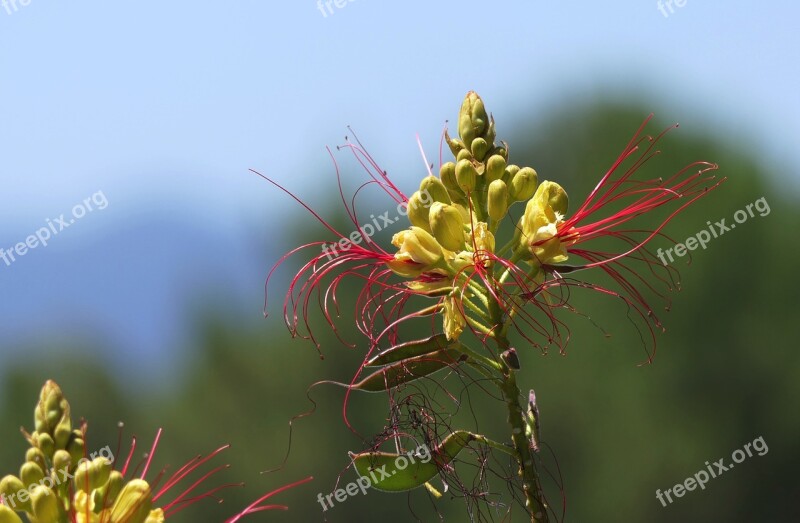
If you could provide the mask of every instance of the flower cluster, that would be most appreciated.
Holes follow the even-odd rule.
[[[30,521],[38,523],[161,523],[190,504],[206,498],[215,498],[219,491],[236,485],[220,485],[204,492],[196,492],[204,482],[228,466],[223,465],[205,473],[169,501],[163,499],[198,470],[228,447],[224,446],[204,457],[197,456],[166,478],[164,470],[152,481],[146,480],[160,437],[160,430],[140,472],[141,464],[131,468],[131,461],[136,448],[135,437],[122,469],[117,469],[116,459],[109,447],[90,454],[87,450],[87,426],[85,422],[77,428],[73,426],[69,404],[58,385],[49,380],[43,387],[34,412],[35,431],[24,434],[30,446],[18,475],[7,475],[0,480],[0,523],[23,523],[20,514],[25,514]],[[233,523],[245,515],[269,509],[286,507],[262,505],[264,500],[283,488],[263,497],[239,514],[229,519],[227,523]]]
[[[293,280],[286,297],[284,310],[287,323],[296,335],[302,320],[308,328],[308,308],[314,292],[318,290],[327,321],[335,328],[329,304],[336,303],[336,291],[344,277],[357,276],[366,282],[357,302],[357,324],[375,348],[383,338],[396,345],[401,321],[441,313],[443,330],[449,340],[458,338],[467,328],[484,339],[513,326],[532,345],[546,349],[550,344],[565,345],[564,324],[555,314],[557,308],[572,310],[566,297],[570,288],[588,288],[622,300],[645,321],[655,346],[653,326],[662,326],[644,293],[651,292],[666,300],[666,295],[646,280],[636,263],[671,288],[677,285],[675,270],[661,265],[646,246],[674,216],[722,182],[709,173],[718,166],[697,161],[669,177],[639,180],[633,177],[656,153],[657,138],[643,133],[647,119],[583,203],[570,215],[568,193],[555,181],[541,180],[535,169],[509,164],[507,143],[496,143],[495,122],[476,93],[470,91],[463,102],[458,119],[459,138],[443,137],[455,159],[441,164],[438,177],[429,172],[415,192],[406,198],[358,142],[346,144],[376,183],[396,201],[406,202],[411,227],[393,236],[394,253],[371,241],[331,259],[317,256],[303,266]],[[676,201],[655,228],[631,227],[629,221]],[[579,270],[601,268],[619,288],[608,288],[574,277]],[[434,305],[408,308],[408,301],[417,296],[434,299]],[[525,204],[522,215],[514,218],[512,208],[516,203]],[[432,205],[417,205],[422,194],[433,201]],[[345,237],[314,213],[334,234]],[[348,207],[348,214],[357,226],[355,211]],[[319,241],[293,250],[288,256]],[[499,242],[501,233],[510,236]]]

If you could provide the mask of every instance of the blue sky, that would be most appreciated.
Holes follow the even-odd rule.
[[[340,144],[350,124],[401,185],[419,177],[422,167],[414,137],[418,133],[433,159],[444,120],[455,116],[465,91],[478,90],[501,122],[536,117],[550,107],[598,96],[651,100],[663,118],[700,131],[708,130],[756,146],[779,183],[799,187],[800,87],[796,3],[708,2],[689,0],[666,18],[652,1],[582,2],[445,2],[354,0],[324,17],[313,0],[212,2],[175,0],[168,2],[96,1],[56,2],[33,0],[23,7],[17,0],[17,10],[0,7],[0,174],[2,181],[0,237],[7,248],[100,189],[109,199],[109,208],[88,217],[55,247],[34,254],[43,258],[93,245],[155,215],[168,215],[184,226],[229,240],[239,255],[229,268],[253,254],[250,233],[270,234],[267,217],[275,217],[289,202],[246,169],[257,168],[313,199],[333,171],[323,146]],[[37,279],[35,270],[51,273],[57,268],[32,264],[25,268],[0,266],[0,286],[18,289]],[[89,311],[116,303],[124,315],[128,297],[123,294],[94,303],[89,292],[80,306]],[[29,305],[31,311],[48,308],[45,291]],[[6,318],[18,305],[3,299],[0,310]],[[47,292],[57,292],[65,279],[52,278]],[[197,246],[197,253],[221,247]]]

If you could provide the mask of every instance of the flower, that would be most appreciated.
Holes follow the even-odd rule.
[[[39,523],[163,523],[188,506],[207,498],[216,498],[220,491],[243,484],[224,484],[197,493],[200,486],[229,465],[222,465],[202,474],[199,478],[189,479],[203,466],[229,447],[225,445],[206,456],[197,456],[168,476],[162,471],[152,480],[146,479],[163,432],[159,429],[142,469],[142,464],[130,468],[136,448],[135,436],[122,469],[117,470],[117,461],[108,446],[89,456],[86,449],[87,423],[83,423],[79,429],[69,430],[67,437],[61,437],[62,431],[71,426],[70,407],[59,386],[51,380],[43,386],[34,414],[37,429],[32,433],[23,433],[31,446],[26,453],[26,460],[20,470],[20,477],[8,474],[0,480],[0,523],[22,523],[18,513],[25,513],[29,520]],[[246,515],[282,506],[261,505],[269,496],[311,480],[307,478],[264,496],[225,523],[234,523]],[[183,489],[169,501],[162,500],[177,488]],[[187,488],[178,486],[191,481]]]

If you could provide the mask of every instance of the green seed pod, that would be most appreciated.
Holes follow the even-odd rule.
[[[140,479],[133,479],[125,485],[119,494],[111,510],[110,521],[117,521],[129,523],[144,523],[148,516],[152,507],[151,490],[147,482]]]
[[[44,473],[37,463],[31,462],[25,462],[21,467],[19,476],[24,485],[29,486],[37,483],[44,478]]]
[[[433,234],[437,241],[446,249],[452,251],[459,251],[465,249],[465,241],[464,224],[460,211],[454,206],[437,202],[432,205],[430,212],[430,226]]]
[[[488,188],[488,214],[493,220],[498,221],[504,217],[508,209],[508,186],[500,179],[492,181]]]
[[[420,192],[418,191],[411,195],[408,202],[407,211],[408,218],[412,225],[425,229],[428,232],[430,232],[428,221],[430,202],[427,206],[423,203]]]
[[[506,159],[499,155],[495,154],[490,156],[486,163],[486,178],[488,183],[501,179],[507,166]]]
[[[478,161],[482,161],[486,155],[490,148],[490,146],[484,138],[479,137],[472,141],[471,150],[474,156]]]
[[[478,174],[474,166],[469,160],[463,159],[456,164],[456,179],[459,186],[465,193],[474,190],[476,183]]]
[[[447,131],[445,131],[445,139],[454,157],[458,155],[461,150],[465,150],[466,148],[465,144],[461,140],[457,139],[452,139]]]
[[[50,488],[39,485],[34,488],[31,492],[31,502],[33,513],[37,521],[44,522],[56,522],[62,520],[59,510],[57,498],[55,494]]]
[[[433,201],[450,204],[451,203],[451,199],[444,184],[437,178],[433,176],[427,176],[421,181],[419,191],[421,194],[426,196],[425,200],[430,205]]]
[[[0,503],[0,523],[23,523],[22,519],[20,519],[18,515],[13,510],[6,506]]]
[[[530,199],[535,192],[538,186],[538,176],[535,170],[529,167],[526,167],[519,170],[513,177],[509,186],[509,195],[513,201],[524,201]]]

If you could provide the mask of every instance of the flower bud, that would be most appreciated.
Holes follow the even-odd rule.
[[[479,137],[474,139],[471,145],[471,150],[473,155],[478,161],[482,161],[488,152],[491,146],[484,138]]]
[[[464,199],[464,194],[457,182],[456,175],[456,164],[452,162],[443,163],[440,169],[440,178],[443,184],[446,188],[451,198],[451,201],[456,201]]]
[[[27,494],[27,488],[20,479],[12,475],[7,475],[0,480],[0,496],[4,496],[4,498],[8,500],[15,496],[17,500],[17,506],[19,510],[23,510],[28,512],[32,512],[30,501],[27,497],[21,500],[19,495],[22,491]]]
[[[498,221],[504,217],[508,209],[508,188],[505,182],[499,179],[489,183],[487,199],[488,214],[493,220]]]
[[[474,190],[477,180],[477,172],[473,164],[469,160],[463,159],[456,164],[456,179],[459,186],[465,193]]]
[[[52,460],[54,469],[57,471],[65,470],[70,471],[72,464],[72,459],[69,452],[65,450],[59,450],[55,452]]]
[[[0,523],[23,523],[22,519],[10,508],[0,503]]]
[[[45,523],[55,523],[62,520],[59,510],[58,501],[56,495],[50,488],[39,485],[34,488],[31,492],[31,500],[32,510],[36,520]]]
[[[520,167],[516,165],[512,164],[507,166],[504,173],[502,178],[504,182],[508,185],[510,185],[511,181],[516,174],[520,169]]]
[[[439,202],[449,204],[451,203],[451,199],[443,182],[433,176],[426,176],[420,184],[420,193],[427,195],[427,199],[429,204],[433,202]]]
[[[466,147],[462,141],[458,139],[452,139],[447,131],[445,129],[445,139],[454,157],[456,157],[459,153],[461,151],[466,149]]]
[[[487,159],[485,175],[488,183],[501,179],[507,166],[506,159],[497,154],[494,154]]]
[[[47,471],[47,465],[45,455],[40,449],[33,447],[26,450],[25,460],[28,462],[32,462],[37,464],[45,474]]]
[[[538,184],[538,176],[535,170],[529,167],[526,167],[519,170],[513,177],[509,186],[509,195],[512,201],[524,201],[530,199],[536,191]]]
[[[464,249],[465,245],[464,223],[461,214],[458,209],[453,206],[437,202],[432,205],[429,218],[431,231],[438,242],[446,249],[452,251],[459,251]]]
[[[52,458],[53,455],[56,449],[56,445],[54,440],[49,434],[45,433],[38,433],[36,445],[47,458]]]
[[[416,277],[422,272],[431,268],[443,258],[442,247],[431,234],[419,227],[413,226],[409,229],[399,232],[392,237],[392,244],[399,248],[393,261],[386,263],[393,271],[402,276],[409,277]]]
[[[443,327],[447,340],[453,340],[458,338],[461,334],[466,324],[464,314],[460,309],[456,300],[453,296],[449,296],[444,300],[443,317]]]
[[[112,466],[110,462],[105,458],[99,457],[91,461],[82,461],[75,472],[75,481],[76,488],[90,492],[104,485],[108,480],[111,472]]]
[[[97,490],[102,495],[101,500],[104,500],[107,505],[114,503],[122,489],[125,482],[122,475],[119,471],[113,470],[110,474],[107,482]]]
[[[470,148],[473,140],[478,137],[483,135],[489,119],[482,101],[475,91],[469,91],[462,104],[459,116],[458,125],[459,134],[466,147]]]
[[[73,434],[68,444],[66,449],[69,453],[73,464],[77,464],[84,456],[85,446],[84,441],[81,437],[77,437]]]
[[[145,523],[148,517],[152,507],[151,490],[147,482],[140,479],[133,479],[124,486],[111,510],[110,521],[118,521],[128,523]]]
[[[25,462],[20,468],[20,474],[19,476],[24,485],[29,485],[36,484],[44,478],[44,473],[39,465],[33,462]]]
[[[412,226],[413,225],[422,228],[429,232],[430,232],[428,221],[428,217],[430,208],[430,203],[427,205],[423,204],[420,191],[415,191],[409,198],[407,205],[407,215]]]
[[[474,157],[470,151],[466,149],[465,149],[461,151],[460,151],[456,157],[456,161],[467,160],[473,160]]]
[[[69,423],[70,410],[69,405],[60,388],[54,381],[48,380],[43,387],[40,393],[40,399],[35,409],[34,415],[35,423],[35,430],[40,433],[47,433],[52,435],[58,425],[65,421]]]
[[[506,142],[502,142],[501,141],[502,145],[494,147],[489,153],[493,155],[498,155],[502,157],[508,162],[508,146]]]

